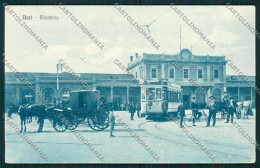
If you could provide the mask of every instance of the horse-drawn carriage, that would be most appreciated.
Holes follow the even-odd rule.
[[[47,119],[52,123],[55,130],[59,132],[63,132],[68,129],[73,130],[77,128],[79,124],[83,123],[88,124],[90,128],[96,131],[100,131],[106,129],[109,125],[109,112],[111,108],[109,104],[103,104],[103,102],[97,99],[99,96],[99,91],[93,91],[82,90],[78,91],[74,91],[70,92],[70,96],[69,107],[65,105],[65,107],[60,104],[54,105],[48,106],[50,105],[41,105],[37,104],[31,105],[28,104],[19,106],[12,106],[7,109],[8,117],[15,118],[19,114],[21,121],[21,133],[22,131],[26,132],[26,122],[31,122],[33,117],[38,118],[39,127],[38,132],[42,131],[45,119]]]
[[[100,131],[106,129],[109,125],[109,113],[110,107],[108,104],[104,105],[102,101],[100,104],[96,97],[99,97],[99,91],[92,91],[83,90],[79,91],[74,91],[70,92],[70,104],[69,108],[65,108],[59,109],[53,108],[51,114],[55,114],[49,117],[50,122],[53,124],[53,127],[56,131],[61,132],[68,130],[66,129],[73,130],[77,128],[79,124],[84,123],[88,124],[90,128],[96,131]]]

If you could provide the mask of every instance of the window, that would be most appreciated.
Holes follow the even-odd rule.
[[[136,73],[136,79],[137,77],[137,71]]]
[[[156,99],[162,99],[162,89],[160,88],[156,88]]]
[[[162,94],[163,100],[168,100],[168,93],[167,95],[168,91],[168,88],[167,87],[163,87]]]
[[[155,97],[155,89],[153,88],[149,88],[146,90],[146,94],[147,100],[153,100]]]
[[[174,69],[170,69],[169,74],[169,78],[174,78]]]
[[[168,91],[168,101],[171,102],[179,102],[179,97],[180,97],[178,92],[172,91]]]
[[[157,73],[156,75],[157,71],[156,73],[156,68],[152,68],[152,78],[158,78],[156,77]]]
[[[219,78],[219,73],[217,69],[215,69],[214,72],[214,78]]]
[[[183,73],[184,71],[184,78],[188,78],[189,73],[189,69],[184,69]]]
[[[202,79],[203,77],[203,73],[202,69],[198,69],[197,73],[198,71],[197,77],[199,78],[197,79]]]

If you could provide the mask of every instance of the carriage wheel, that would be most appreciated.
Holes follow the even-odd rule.
[[[62,122],[61,121],[57,122],[53,122],[53,128],[58,132],[63,132],[67,130],[67,126]]]
[[[73,130],[77,128],[78,126],[78,124],[74,123],[72,123],[67,126],[68,128],[68,130]]]
[[[76,119],[69,121],[69,124],[67,126],[68,130],[73,130],[77,128],[79,124],[79,123],[77,119]]]
[[[89,127],[93,130],[96,131],[101,131],[101,129],[100,128],[96,126],[96,123],[95,125],[93,119],[89,118],[87,119]]]
[[[240,119],[241,117],[241,109],[239,107],[237,111],[236,109],[236,115],[237,119]]]
[[[91,113],[88,119],[88,124],[90,127],[92,129],[96,131],[101,131],[107,128],[108,126],[109,128],[109,116],[107,112],[105,111],[96,111],[92,113]]]
[[[192,114],[188,114],[186,115],[185,115],[184,119],[184,123],[187,127],[191,127],[193,124],[193,118]]]

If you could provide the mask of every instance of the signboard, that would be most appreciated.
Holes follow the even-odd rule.
[[[26,98],[32,98],[32,95],[25,95]]]

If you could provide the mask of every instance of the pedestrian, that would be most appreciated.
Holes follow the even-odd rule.
[[[228,111],[227,120],[225,123],[229,123],[230,117],[231,115],[231,123],[233,123],[234,109],[235,111],[233,99],[231,96],[229,99],[228,107]]]
[[[206,126],[208,126],[206,127],[210,126],[210,122],[211,118],[213,118],[213,122],[212,126],[215,126],[216,122],[216,116],[217,110],[215,101],[213,96],[212,95],[209,99],[209,103],[208,107],[209,109],[209,114],[207,124]]]
[[[141,107],[139,103],[137,103],[136,107],[138,119],[140,117],[140,113]]]
[[[250,118],[247,116],[251,115],[252,117],[253,114],[250,101],[245,101],[242,103],[244,106],[244,115],[243,119],[245,119],[245,116],[248,120]]]
[[[110,113],[109,119],[110,121],[110,137],[115,137],[113,134],[115,123],[115,118],[113,109]]]
[[[129,107],[129,113],[131,113],[131,115],[130,119],[133,120],[134,114],[136,110],[135,111],[135,107],[132,101]]]
[[[180,118],[181,122],[180,120],[180,128],[184,127],[183,124],[185,113],[185,109],[183,105],[179,105],[178,107],[178,111]]]
[[[163,101],[162,105],[163,117],[167,117],[166,116],[168,109],[168,101],[164,100]]]

